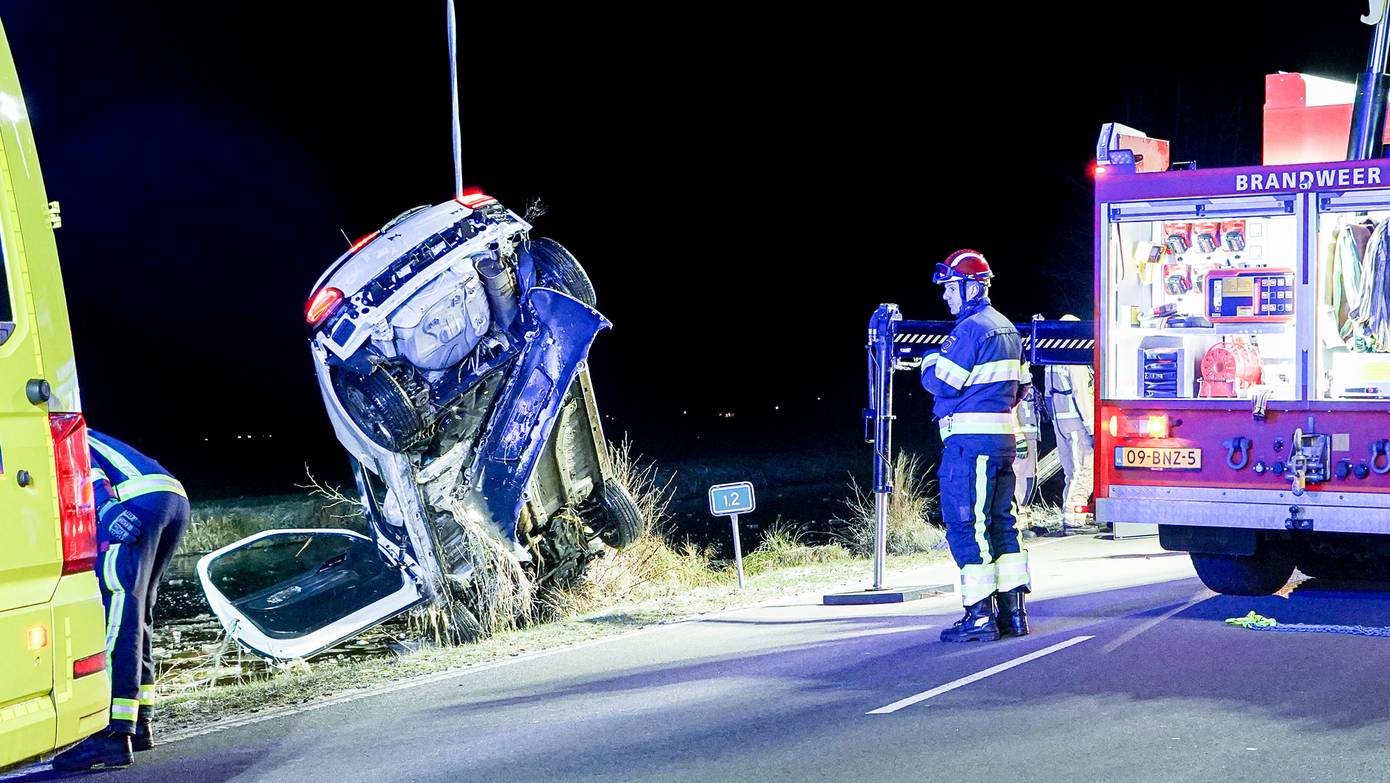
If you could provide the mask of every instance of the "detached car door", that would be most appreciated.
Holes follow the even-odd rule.
[[[412,558],[387,542],[380,543],[354,531],[331,529],[266,530],[204,556],[198,563],[198,573],[211,608],[231,637],[257,654],[280,661],[308,658],[407,610],[424,601]]]

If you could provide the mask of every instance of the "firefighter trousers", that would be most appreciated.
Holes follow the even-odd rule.
[[[152,629],[159,582],[170,564],[190,514],[188,501],[179,495],[168,492],[155,492],[124,504],[142,523],[141,537],[132,543],[102,543],[96,566],[107,620],[106,641],[108,668],[112,689],[110,731],[133,734],[141,707],[149,711],[154,701],[155,668],[152,653]]]
[[[1030,582],[1026,551],[1022,549],[1020,537],[1016,527],[1014,456],[1013,438],[987,435],[952,435],[944,445],[939,473],[940,502],[949,547],[961,574],[961,595],[963,604],[969,606],[990,597],[994,592],[1028,587]]]
[[[1093,438],[1080,424],[1063,427],[1054,425],[1054,430],[1057,440],[1057,450],[1065,476],[1064,505],[1064,520],[1069,525],[1082,525],[1086,523],[1093,493]]]

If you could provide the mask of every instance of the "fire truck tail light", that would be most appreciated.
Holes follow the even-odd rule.
[[[1169,416],[1162,414],[1155,415],[1125,416],[1111,416],[1108,425],[1112,437],[1140,438],[1152,438],[1156,439],[1169,437]]]
[[[1168,419],[1166,415],[1156,415],[1148,417],[1148,436],[1154,438],[1164,438],[1168,437]]]

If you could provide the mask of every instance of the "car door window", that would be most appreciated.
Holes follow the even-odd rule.
[[[343,530],[279,530],[262,532],[203,557],[197,568],[211,607],[234,638],[257,653],[281,660],[310,656],[418,604],[422,598],[416,582],[404,569],[386,564],[373,540],[360,534]]]

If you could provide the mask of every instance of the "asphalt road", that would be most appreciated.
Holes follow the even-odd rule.
[[[952,595],[885,607],[823,607],[808,599],[647,630],[618,639],[506,663],[496,668],[415,683],[397,690],[160,745],[126,771],[95,774],[125,781],[342,783],[346,781],[976,781],[1390,781],[1384,738],[1390,711],[1390,639],[1325,633],[1270,633],[1233,628],[1222,621],[1253,610],[1288,623],[1390,626],[1390,605],[1380,591],[1306,581],[1287,597],[1241,598],[1212,595],[1193,578],[1185,556],[1158,553],[1155,544],[1065,540],[1034,550],[1038,580],[1030,609],[1034,632],[1026,638],[971,645],[942,645],[935,634],[959,614]],[[41,767],[6,780],[63,779]]]

